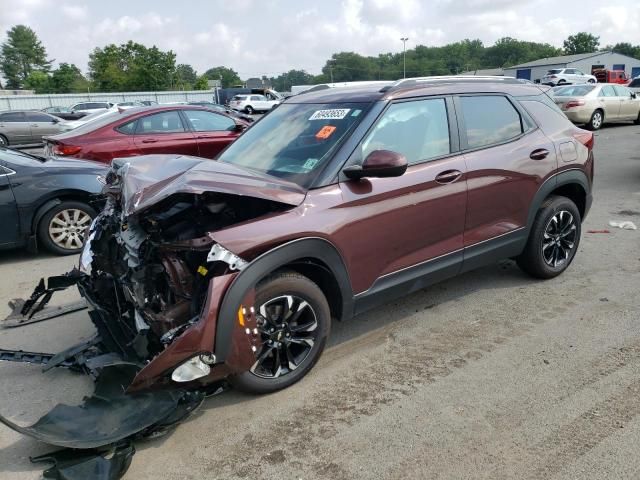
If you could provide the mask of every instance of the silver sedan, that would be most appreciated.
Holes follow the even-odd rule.
[[[555,102],[572,122],[578,124],[586,124],[589,129],[597,130],[605,123],[632,121],[640,125],[640,100],[635,92],[624,86],[615,84],[599,84],[593,85],[585,84],[583,85],[574,85],[554,88],[552,94]]]

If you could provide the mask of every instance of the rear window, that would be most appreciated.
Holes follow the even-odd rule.
[[[121,118],[125,118],[124,114],[118,111],[114,112],[99,112],[91,115],[92,119],[88,122],[81,125],[71,131],[74,136],[91,132],[99,128],[101,128]],[[89,119],[90,116],[85,116],[81,120]]]
[[[461,97],[461,101],[466,131],[468,148],[478,148],[510,140],[523,133],[522,121],[519,113],[506,97],[495,95],[490,96],[479,96]]]
[[[574,86],[570,86],[553,89],[553,96],[583,96],[594,90],[596,87],[592,85],[576,85]]]

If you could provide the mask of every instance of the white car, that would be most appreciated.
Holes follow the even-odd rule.
[[[114,104],[110,102],[82,102],[74,105],[70,107],[71,113],[84,113],[89,114],[101,111],[105,111],[110,109]]]
[[[244,94],[240,95],[235,95],[229,103],[229,107],[234,110],[242,111],[248,114],[252,114],[259,111],[268,111],[270,110],[281,102],[281,100],[269,100],[264,95],[254,94]]]
[[[540,83],[552,86],[574,84],[594,83],[598,82],[595,76],[586,74],[579,70],[574,68],[566,68],[562,69],[551,69],[541,78]]]

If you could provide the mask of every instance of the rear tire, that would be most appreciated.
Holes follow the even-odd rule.
[[[604,114],[602,110],[598,109],[593,112],[593,113],[587,125],[587,129],[594,131],[600,129],[604,121]]]
[[[46,250],[59,255],[69,255],[78,253],[82,250],[85,234],[96,214],[95,210],[86,203],[75,201],[64,201],[47,212],[41,219],[37,228],[37,232],[38,240]]]
[[[4,147],[9,146],[9,142],[7,138],[4,135],[0,135],[0,147]]]
[[[254,113],[254,109],[250,106],[246,106],[245,108],[245,112],[250,115],[252,115]]]
[[[597,81],[593,79],[589,79],[588,82],[590,84],[595,84],[596,82]]]
[[[545,200],[537,213],[533,224],[523,253],[515,259],[521,269],[535,278],[546,279],[554,278],[562,273],[572,262],[579,246],[581,231],[581,215],[574,202],[565,197],[557,196],[551,196]]]
[[[321,289],[307,277],[293,272],[283,272],[268,277],[259,283],[256,289],[256,310],[259,314],[259,329],[264,343],[256,353],[257,360],[250,370],[229,378],[230,383],[240,391],[253,394],[263,394],[272,392],[288,387],[303,378],[312,368],[320,357],[325,345],[330,331],[331,317],[329,305]]]

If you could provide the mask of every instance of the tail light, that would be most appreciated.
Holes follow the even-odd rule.
[[[53,153],[56,155],[66,156],[71,155],[75,155],[81,151],[82,147],[78,146],[58,144],[53,145]]]
[[[571,108],[574,107],[583,106],[585,105],[585,101],[583,100],[570,100],[572,101],[568,101],[565,105],[565,109]]]
[[[595,141],[595,137],[593,133],[588,131],[583,130],[579,130],[573,134],[574,138],[589,149],[590,152],[593,149]]]

